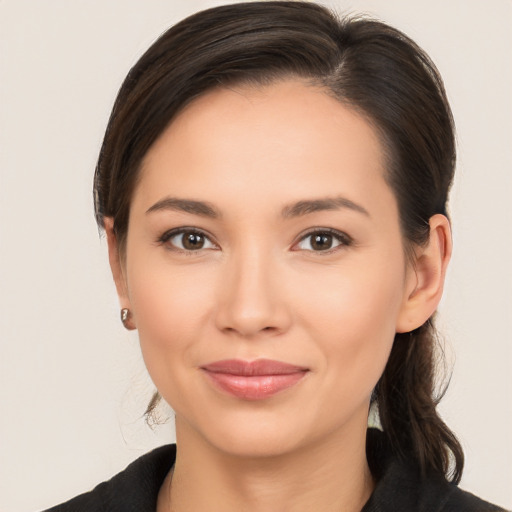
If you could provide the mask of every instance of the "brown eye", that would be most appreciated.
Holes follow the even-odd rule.
[[[332,248],[333,236],[329,234],[317,234],[311,236],[311,243],[310,241],[311,247],[315,250],[324,250]]]
[[[160,242],[167,244],[170,248],[188,252],[198,251],[202,249],[210,249],[215,248],[215,246],[206,235],[201,232],[193,230],[182,230],[178,231],[172,231],[162,236]]]
[[[205,237],[198,233],[185,233],[181,235],[182,237],[182,244],[185,250],[195,250],[203,248],[205,241]]]
[[[326,252],[340,246],[347,246],[351,244],[351,238],[342,233],[327,231],[316,231],[305,236],[301,239],[297,246],[301,250],[320,252]]]

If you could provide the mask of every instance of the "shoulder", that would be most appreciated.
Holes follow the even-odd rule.
[[[64,503],[51,508],[44,512],[142,512],[155,510],[159,489],[165,477],[175,461],[176,455],[176,445],[167,445],[156,449],[134,461],[126,469],[109,480],[98,485],[91,491],[80,495]]]
[[[454,488],[447,495],[441,512],[506,512],[506,510],[495,505],[483,500],[476,496],[455,486],[450,486]]]
[[[391,456],[386,446],[385,436],[380,432],[369,432],[367,447],[369,462],[377,482],[374,492],[361,512],[507,512],[503,509],[485,501],[449,482],[439,475],[422,476],[415,466]]]
[[[487,502],[472,494],[461,489],[457,485],[449,483],[438,476],[422,477],[411,467],[395,461],[386,470],[383,476],[378,482],[374,492],[362,512],[495,512],[507,512],[503,509]]]

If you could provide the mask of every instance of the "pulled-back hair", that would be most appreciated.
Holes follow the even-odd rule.
[[[446,205],[455,165],[454,127],[442,80],[428,56],[407,36],[382,22],[362,17],[339,17],[315,2],[268,1],[235,4],[210,9],[190,16],[167,31],[150,47],[130,71],[119,92],[109,121],[96,169],[94,184],[96,220],[102,228],[106,217],[113,217],[115,234],[122,251],[126,240],[131,200],[144,156],[174,118],[191,101],[213,88],[245,84],[264,85],[283,79],[295,78],[323,87],[325,92],[359,113],[377,130],[386,160],[386,179],[397,199],[405,251],[428,242],[430,217],[435,214],[446,214]],[[410,333],[396,335],[386,368],[374,391],[372,400],[377,404],[383,429],[396,456],[415,461],[424,474],[434,472],[458,483],[462,474],[464,458],[460,443],[436,412],[438,401],[435,388],[437,362],[436,339],[433,322],[430,318],[425,324]],[[156,394],[148,409],[157,404]]]

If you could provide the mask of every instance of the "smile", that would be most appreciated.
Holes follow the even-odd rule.
[[[262,400],[270,397],[293,386],[301,380],[309,370],[305,368],[273,360],[259,359],[251,362],[240,360],[227,360],[219,361],[202,366],[201,368],[211,382],[219,389],[235,397],[246,400]]]

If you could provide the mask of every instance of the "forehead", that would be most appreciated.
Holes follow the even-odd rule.
[[[384,156],[381,144],[374,128],[366,119],[350,108],[330,96],[321,88],[294,81],[285,81],[264,87],[218,88],[196,99],[177,116],[152,147],[144,159],[138,188],[135,195],[149,202],[166,191],[193,196],[208,194],[220,197],[227,193],[268,202],[272,200],[286,202],[308,195],[351,194],[354,200],[362,200],[365,191],[378,193],[378,187],[388,188],[384,178]]]

